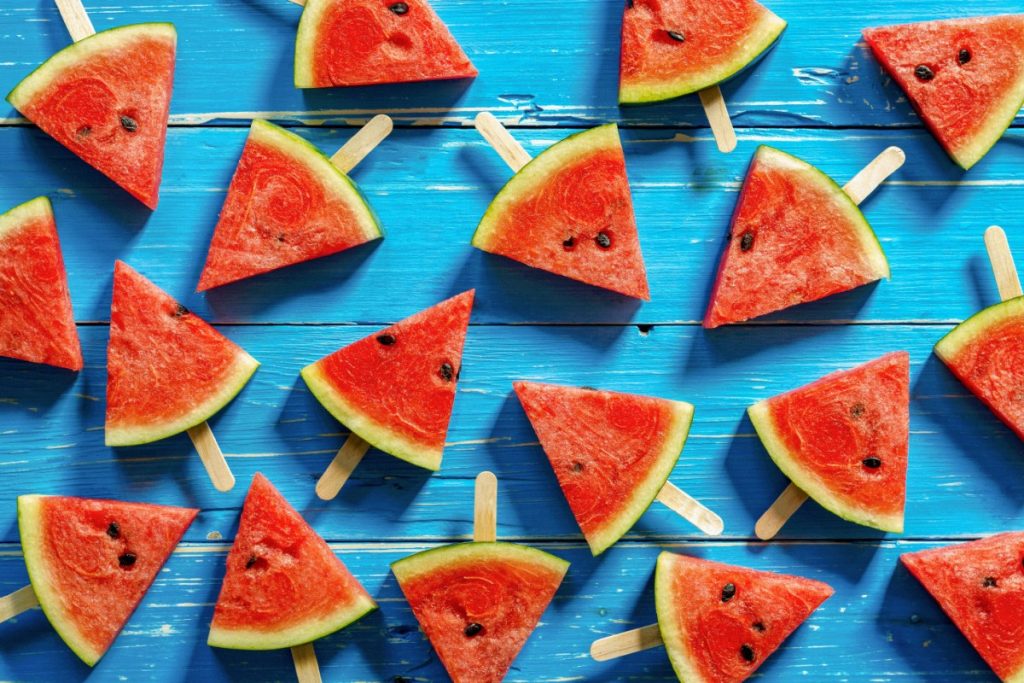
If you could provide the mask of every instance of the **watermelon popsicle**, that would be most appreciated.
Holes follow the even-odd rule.
[[[746,680],[834,591],[827,584],[801,577],[750,569],[663,551],[658,556],[654,581],[654,593],[658,623],[599,639],[591,643],[590,654],[596,661],[606,661],[665,644],[672,667],[680,681],[726,681],[736,683]]]
[[[383,234],[373,210],[357,186],[347,175],[392,131],[392,120],[384,114],[374,117],[329,158],[300,136],[265,121],[255,120],[230,185],[210,245],[197,290],[202,291],[348,249],[381,238]]]

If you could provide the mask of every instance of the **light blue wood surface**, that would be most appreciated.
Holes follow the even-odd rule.
[[[538,545],[573,562],[566,583],[508,677],[514,681],[673,680],[664,651],[654,650],[605,665],[585,655],[592,639],[654,621],[651,575],[659,547],[827,580],[838,592],[761,670],[763,681],[993,681],[992,674],[918,584],[896,563],[899,553],[1024,526],[1024,445],[959,384],[931,354],[931,345],[955,323],[997,298],[980,237],[987,224],[1001,223],[1024,254],[1024,128],[1014,128],[969,175],[954,168],[865,49],[858,32],[865,26],[944,16],[1021,11],[1006,0],[832,0],[771,0],[768,5],[791,23],[781,42],[757,67],[724,87],[739,129],[740,147],[729,157],[717,153],[695,98],[621,111],[615,104],[619,0],[438,0],[435,4],[482,73],[474,82],[303,92],[291,87],[291,51],[300,9],[283,0],[85,0],[96,27],[169,19],[179,26],[179,60],[161,204],[152,214],[5,107],[0,107],[0,210],[43,193],[54,201],[87,368],[77,375],[0,358],[0,595],[27,582],[18,542],[14,498],[23,493],[58,493],[196,506],[203,512],[110,653],[92,673],[67,650],[37,609],[0,626],[0,681],[288,681],[294,676],[288,654],[215,652],[205,645],[207,626],[248,479],[262,470],[331,544],[382,605],[379,612],[316,645],[326,681],[440,681],[446,678],[388,572],[388,563],[426,547],[469,538],[473,477],[484,468],[499,474],[499,536]],[[748,325],[707,332],[698,327],[728,222],[749,157],[759,144],[773,144],[808,160],[843,182],[889,144],[905,148],[909,162],[863,206],[890,259],[894,279]],[[754,521],[787,483],[764,452],[743,412],[752,402],[900,348],[912,358],[911,454],[906,534],[896,539],[841,521],[812,503],[799,511],[774,544],[752,543]],[[644,305],[482,254],[467,244],[477,221],[510,172],[468,125],[476,111],[495,110],[532,154],[583,126],[619,121],[654,300]],[[723,515],[726,535],[712,542],[656,503],[624,540],[596,561],[589,554],[510,385],[519,378],[595,386],[689,400],[698,407],[692,434],[671,480]],[[192,294],[223,197],[252,117],[273,117],[330,153],[378,111],[392,114],[400,128],[353,172],[381,217],[388,235],[382,242],[200,295]],[[245,391],[211,422],[240,483],[229,495],[214,492],[187,438],[180,436],[151,446],[111,450],[103,445],[105,354],[113,259],[122,257],[249,350],[263,364]],[[433,475],[372,451],[337,500],[325,504],[313,495],[314,482],[346,435],[297,378],[301,366],[390,322],[471,286],[478,293],[443,469]],[[0,8],[0,92],[69,40],[51,0],[5,0]]]

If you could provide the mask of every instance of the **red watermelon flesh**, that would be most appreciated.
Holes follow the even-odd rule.
[[[637,104],[664,100],[699,91],[731,77],[755,60],[776,41],[787,24],[755,0],[630,0],[625,6],[622,31],[619,102],[625,104]]]
[[[108,446],[125,446],[151,442],[182,432],[205,421],[228,403],[248,381],[258,364],[251,356],[123,262],[118,261],[115,266],[108,363],[106,442]]]
[[[256,120],[252,125],[248,139],[230,185],[212,240],[198,287],[201,291],[301,262],[339,252],[381,237],[377,220],[354,183],[317,149],[300,137],[268,122]]]
[[[14,208],[0,216],[0,298],[3,302],[4,314],[0,319],[0,355],[77,371],[82,369],[83,361],[72,309],[66,274],[55,223],[50,203],[46,197],[39,197]]]
[[[984,310],[955,328],[934,346],[936,354],[965,385],[977,396],[1008,426],[1024,440],[1024,347],[1024,297],[1018,297],[1001,303]]]
[[[461,355],[476,290],[469,290],[339,350],[304,368],[301,374],[311,391],[333,416],[373,446],[413,464],[433,470],[439,469],[461,367]]]
[[[1024,103],[1024,14],[943,20],[866,29],[863,35],[875,55],[895,81],[900,85],[925,123],[953,159],[964,169],[969,169],[981,159],[1009,127]]]
[[[226,573],[213,615],[208,644],[215,647],[252,650],[281,649],[313,641],[343,628],[376,608],[376,603],[325,542],[288,503],[262,474],[256,473],[246,498],[237,534],[226,561]]]
[[[749,569],[662,551],[658,559],[655,580],[655,596],[660,632],[678,679],[687,683],[738,683],[750,677],[796,628],[800,626],[834,591],[826,584],[805,578]]]
[[[445,25],[426,0],[307,0],[298,29],[295,56],[295,85],[299,88],[365,85],[466,78],[475,77],[478,72]]]
[[[889,276],[888,264],[874,233],[861,212],[847,194],[827,176],[809,164],[777,149],[761,146],[752,160],[730,227],[729,240],[721,261],[703,326],[710,328],[746,320],[858,287]]]
[[[197,514],[198,510],[136,503],[55,496],[26,495],[18,497],[18,516],[23,552],[34,592],[48,619],[68,646],[87,664],[94,665],[109,648],[140,602],[164,564]]]
[[[1001,534],[967,543],[903,554],[900,560],[924,586],[998,676],[1008,683],[1022,680],[1024,676],[1024,560],[1024,531]]]
[[[7,97],[8,101],[40,128],[152,209],[157,207],[175,62],[176,32],[170,23],[146,23],[120,27],[96,33],[60,51],[23,80]]]
[[[569,564],[559,558],[535,549],[513,544],[492,542],[457,544],[425,551],[393,563],[392,570],[417,620],[433,646],[454,683],[498,683],[504,678],[512,663],[535,628],[563,579]]]
[[[650,505],[666,482],[686,441],[693,414],[693,406],[687,403],[658,398],[581,388],[522,382],[515,382],[515,390],[550,462],[569,505],[594,554],[600,554],[625,534]]]
[[[909,435],[909,354],[897,351],[850,370],[832,373],[811,384],[755,404],[748,411],[758,434],[772,459],[795,484],[827,509],[850,521],[892,532],[902,532],[904,512]]]
[[[636,298],[650,300],[649,289],[636,226],[624,156],[616,124],[607,124],[571,136],[548,148],[519,171],[494,198],[473,236],[472,244],[479,249],[513,259],[527,265]]]

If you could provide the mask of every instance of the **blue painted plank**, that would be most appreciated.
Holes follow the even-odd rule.
[[[618,61],[622,3],[617,0],[519,0],[515,1],[437,0],[433,3],[481,72],[477,80],[397,86],[300,91],[292,86],[294,33],[302,10],[286,0],[167,0],[160,2],[84,0],[97,29],[141,21],[172,20],[180,32],[180,53],[172,111],[177,123],[234,122],[269,113],[281,121],[343,125],[383,110],[404,123],[466,125],[479,110],[491,110],[521,126],[568,126],[617,120],[633,125],[708,126],[696,96],[652,106],[621,108],[617,106]],[[859,32],[867,26],[943,17],[1019,12],[1020,4],[1006,0],[973,0],[969,3],[938,3],[931,0],[874,0],[868,7],[860,0],[834,0],[823,13],[820,3],[806,0],[767,0],[768,7],[791,23],[777,46],[755,68],[726,84],[724,90],[737,126],[919,126],[901,91],[884,75],[864,45]],[[6,92],[36,65],[70,41],[53,5],[45,0],[6,0],[0,11],[0,33],[12,47],[0,64],[0,92]]]
[[[579,531],[511,388],[512,380],[525,379],[593,386],[691,401],[696,407],[695,425],[672,480],[723,516],[728,538],[751,539],[754,522],[787,483],[763,450],[744,411],[751,403],[893,350],[909,350],[913,363],[908,538],[961,536],[1024,527],[1024,445],[959,384],[929,352],[948,326],[770,326],[706,335],[694,327],[656,327],[645,336],[632,327],[474,327],[468,337],[460,386],[442,470],[434,475],[375,451],[362,463],[336,502],[322,503],[314,497],[314,483],[344,439],[345,432],[309,394],[297,373],[303,365],[372,331],[370,327],[228,327],[225,332],[264,363],[246,389],[211,423],[241,485],[229,495],[213,491],[187,437],[180,436],[149,446],[111,450],[103,445],[106,327],[82,327],[86,369],[79,377],[7,360],[0,367],[0,541],[16,541],[14,497],[29,492],[74,494],[192,505],[206,510],[187,538],[201,541],[213,532],[228,539],[251,474],[263,470],[289,497],[314,511],[318,524],[334,538],[360,540],[456,538],[468,535],[473,476],[491,468],[503,483],[499,532],[505,537],[579,540]],[[843,521],[810,503],[783,530],[784,539],[874,539],[882,534]],[[656,503],[632,531],[633,539],[701,538],[699,532]]]
[[[387,235],[382,242],[213,290],[206,296],[193,295],[212,231],[247,132],[242,129],[172,129],[161,206],[153,214],[41,133],[31,128],[0,128],[0,156],[20,172],[7,175],[0,189],[0,207],[8,207],[45,191],[54,197],[76,315],[80,321],[108,320],[113,259],[124,258],[204,317],[221,322],[374,322],[396,320],[465,288],[478,288],[476,323],[569,322],[577,323],[692,322],[701,320],[719,255],[749,158],[759,144],[775,145],[817,164],[843,183],[887,146],[904,147],[909,161],[864,207],[891,260],[893,280],[781,313],[771,320],[801,322],[956,321],[997,300],[980,235],[988,224],[1003,223],[1018,250],[1024,250],[1024,226],[1019,213],[1024,191],[1019,174],[1024,131],[1016,131],[965,181],[921,131],[870,131],[760,130],[744,132],[737,153],[721,156],[706,133],[695,141],[676,131],[624,131],[625,151],[653,300],[645,304],[479,252],[468,241],[491,199],[510,172],[474,130],[397,130],[353,174],[380,215]],[[517,131],[517,136],[534,155],[571,131]],[[351,135],[348,131],[305,130],[302,135],[331,153]]]

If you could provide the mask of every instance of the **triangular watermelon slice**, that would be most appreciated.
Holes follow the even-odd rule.
[[[376,603],[325,542],[291,506],[262,474],[256,473],[245,501],[236,538],[226,560],[226,573],[214,612],[207,644],[214,647],[249,650],[283,649],[310,642],[346,627],[376,608]]]
[[[478,72],[445,25],[426,0],[307,0],[298,28],[295,52],[295,87],[302,88],[367,85],[466,78],[475,77]]]
[[[935,353],[966,386],[977,396],[1008,426],[1024,440],[1024,365],[1019,361],[1024,344],[1024,297],[1018,297],[992,306],[976,314],[953,329],[936,344]]]
[[[106,440],[107,446],[124,446],[148,443],[182,432],[207,420],[225,406],[246,384],[259,364],[242,349],[123,262],[117,261],[115,266],[108,361]]]
[[[638,237],[623,152],[616,124],[607,124],[571,136],[549,147],[514,175],[491,202],[472,239],[472,244],[481,250],[511,258],[524,264],[639,299],[649,300],[649,289]]]
[[[680,681],[693,682],[715,681],[737,683],[745,680],[834,592],[828,584],[800,577],[756,570],[704,560],[663,551],[658,558],[655,579],[655,598],[660,632],[674,670]]]
[[[41,129],[119,185],[151,209],[157,206],[175,63],[176,31],[170,23],[143,23],[105,30],[72,44],[47,60],[8,94],[7,100]]]
[[[12,209],[0,216],[0,297],[5,311],[0,318],[0,355],[77,371],[82,369],[83,361],[72,309],[66,273],[51,205],[47,197],[39,197]]]
[[[377,219],[355,183],[327,157],[301,137],[265,121],[255,120],[232,180],[212,240],[197,291],[201,291],[301,262],[338,252],[383,237]]]
[[[1024,577],[1021,566],[1024,555],[1024,531],[1000,534],[976,541],[900,555],[901,561],[924,586],[1000,679],[1008,683],[1024,681]],[[934,643],[938,647],[946,647],[948,643]]]
[[[471,289],[339,350],[304,368],[300,374],[320,403],[338,420],[371,445],[415,465],[435,471],[439,469],[461,368],[461,357],[475,292]]]
[[[775,43],[787,23],[755,0],[731,0],[727,3],[702,0],[628,0],[624,10],[621,47],[619,101],[623,104],[639,104],[661,101],[696,92],[731,78],[753,62]]]
[[[571,509],[594,555],[598,555],[619,540],[648,508],[667,481],[685,444],[695,408],[689,403],[658,398],[590,389],[516,381],[514,388],[549,460]]]
[[[857,205],[833,180],[811,165],[777,149],[762,145],[754,155],[733,216],[727,245],[720,262],[717,277],[703,324],[707,328],[743,321],[858,287],[890,276],[889,266],[877,238]]]
[[[897,533],[903,532],[909,433],[909,355],[905,352],[894,352],[850,370],[834,372],[808,385],[757,403],[748,409],[748,414],[769,455],[792,482],[832,513],[855,523]]]
[[[533,631],[561,583],[570,563],[545,552],[524,546],[506,543],[475,543],[450,545],[422,552],[392,563],[391,568],[415,616],[454,683],[499,683]]]
[[[105,654],[140,602],[198,512],[192,509],[115,501],[53,496],[26,495],[18,497],[18,519],[23,553],[34,592],[45,614],[62,639],[85,663],[92,666]]]
[[[864,31],[864,37],[876,56],[891,76],[902,88],[925,123],[956,163],[967,170],[983,157],[1012,123],[1024,103],[1024,14],[933,21],[868,29]]]

